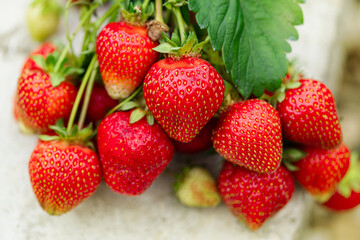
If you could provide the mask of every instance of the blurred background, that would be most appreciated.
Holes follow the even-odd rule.
[[[345,142],[352,151],[360,151],[360,25],[360,0],[312,0],[302,5],[304,13],[304,25],[298,27],[299,33],[299,40],[292,43],[293,52],[289,55],[289,59],[296,59],[296,65],[301,68],[306,76],[317,79],[325,83],[331,90],[335,96],[342,127]],[[2,0],[0,4],[0,71],[2,75],[2,81],[11,91],[15,91],[17,77],[23,62],[25,58],[39,43],[31,39],[25,20],[25,11],[31,0],[15,0],[10,2]],[[302,204],[307,204],[308,211],[302,216],[303,224],[296,234],[281,238],[274,237],[270,239],[329,240],[360,240],[360,207],[350,211],[339,213],[332,212],[317,204],[308,200]],[[63,18],[58,30],[51,39],[65,39]],[[3,133],[6,128],[15,129],[10,117],[1,128]],[[0,94],[0,101],[7,104],[12,103],[12,99],[8,99],[11,94],[4,95]],[[70,18],[77,19],[77,14],[76,10],[70,12]],[[36,139],[26,138],[23,143],[30,142],[34,144]],[[0,201],[8,201],[4,197],[0,197]],[[5,114],[9,114],[10,107],[6,109]],[[65,4],[66,0],[58,0]],[[5,110],[3,103],[1,112]],[[0,181],[8,181],[0,177]],[[70,27],[76,25],[71,22]]]

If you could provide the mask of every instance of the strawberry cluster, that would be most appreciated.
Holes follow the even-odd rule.
[[[357,157],[350,169],[350,151],[342,141],[342,135],[334,99],[328,88],[322,82],[291,73],[284,77],[282,87],[274,92],[266,91],[262,98],[241,99],[236,89],[226,80],[227,74],[220,74],[219,66],[201,57],[203,47],[209,42],[208,38],[199,43],[194,32],[186,33],[179,8],[182,1],[169,1],[168,6],[178,21],[179,33],[174,29],[171,39],[166,33],[169,29],[162,19],[162,7],[156,11],[155,22],[147,22],[149,3],[145,0],[142,6],[128,6],[127,12],[122,8],[122,19],[110,20],[117,16],[119,6],[114,3],[102,17],[92,23],[91,16],[97,6],[97,2],[82,7],[89,12],[82,15],[80,27],[86,30],[83,47],[84,52],[80,57],[68,56],[72,38],[64,48],[45,42],[28,57],[21,72],[15,97],[14,112],[22,130],[40,134],[40,140],[30,158],[29,165],[30,180],[35,194],[42,208],[50,214],[60,215],[70,210],[94,193],[103,178],[107,186],[117,193],[132,196],[143,194],[172,161],[175,151],[190,154],[203,151],[212,146],[225,160],[217,180],[204,168],[193,166],[180,173],[175,184],[176,195],[182,203],[189,206],[204,207],[217,206],[222,199],[232,213],[254,230],[285,206],[290,200],[295,189],[294,179],[317,200],[334,209],[347,208],[338,199],[345,183],[338,184],[344,179],[358,187]],[[353,207],[358,188],[353,191],[347,188]],[[103,21],[112,20],[101,29]],[[78,116],[78,125],[73,124]],[[78,115],[79,106],[83,107]]]

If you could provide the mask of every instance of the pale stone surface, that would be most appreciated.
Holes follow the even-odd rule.
[[[237,221],[223,205],[213,209],[193,209],[184,207],[177,201],[172,192],[171,185],[173,179],[169,173],[163,173],[146,193],[138,197],[126,197],[113,193],[103,183],[95,195],[64,216],[54,217],[47,215],[40,207],[35,198],[30,185],[27,166],[29,157],[37,141],[36,137],[21,135],[12,117],[12,99],[20,69],[26,56],[37,44],[30,40],[23,19],[25,7],[29,0],[18,0],[0,4],[0,70],[1,74],[0,103],[2,115],[0,119],[0,151],[2,155],[0,171],[0,239],[90,239],[229,239],[267,239],[274,240],[298,238],[311,204],[309,198],[301,191],[296,192],[290,203],[273,218],[266,222],[262,228],[256,232],[251,232],[242,224]],[[308,6],[304,6],[305,16],[305,26],[299,28],[300,32],[300,41],[294,44],[294,53],[290,56],[297,56],[300,64],[308,75],[313,76],[330,83],[328,69],[332,65],[331,61],[336,32],[336,25],[341,9],[336,7],[342,6],[341,1],[318,0],[307,2]]]

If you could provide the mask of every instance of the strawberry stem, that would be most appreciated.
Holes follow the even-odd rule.
[[[178,24],[179,30],[180,35],[181,43],[184,43],[185,41],[186,36],[185,35],[185,29],[187,25],[186,24],[183,18],[181,13],[180,8],[176,7],[177,8],[173,8],[173,11],[174,13]]]
[[[155,0],[155,20],[159,21],[160,22],[164,23],[163,14],[163,5],[162,0]]]
[[[77,34],[81,29],[85,22],[90,18],[93,13],[99,6],[98,4],[95,4],[81,17],[80,22],[70,38],[71,39],[68,39],[67,43],[60,56],[54,68],[54,73],[58,73],[63,61],[65,58],[71,46],[73,40]]]
[[[75,100],[71,113],[67,127],[67,132],[70,134],[73,127],[74,122],[79,105],[86,86],[89,80],[91,74],[96,65],[97,59],[97,55],[94,55],[89,65],[82,81]]]
[[[85,121],[86,116],[89,103],[91,94],[92,92],[96,77],[98,65],[98,63],[97,61],[94,67],[93,67],[89,81],[87,85],[84,99],[78,123],[78,129],[81,130]]]
[[[133,99],[133,98],[137,96],[138,93],[142,90],[142,86],[140,87],[135,91],[127,98],[121,102],[107,113],[107,116],[113,113],[119,109],[126,103]]]

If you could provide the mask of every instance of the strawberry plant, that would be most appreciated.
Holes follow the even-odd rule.
[[[191,166],[177,175],[174,194],[183,205],[195,207],[216,207],[222,199],[231,212],[253,230],[258,229],[290,201],[295,188],[293,178],[314,197],[330,207],[346,201],[337,197],[353,174],[353,169],[344,177],[349,165],[350,151],[342,141],[342,135],[333,95],[324,84],[294,71],[285,55],[292,50],[288,40],[296,40],[298,36],[295,26],[304,22],[299,0],[212,0],[144,0],[140,1],[112,0],[105,5],[103,0],[83,1],[68,0],[63,12],[66,28],[66,40],[65,44],[44,43],[30,54],[21,70],[14,102],[14,114],[23,130],[44,134],[30,158],[29,170],[32,187],[41,207],[50,214],[60,215],[69,211],[93,194],[102,178],[110,189],[117,193],[132,196],[143,194],[167,168],[173,158],[175,150],[186,153]],[[201,158],[205,154],[219,154],[225,159],[216,181],[205,167],[191,165],[191,158]],[[69,9],[76,6],[79,19],[74,31],[70,32]],[[358,189],[345,188],[351,204],[356,201]],[[72,43],[82,32],[80,47]],[[193,154],[212,147],[216,150]],[[107,10],[99,15],[99,6]]]

